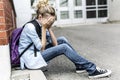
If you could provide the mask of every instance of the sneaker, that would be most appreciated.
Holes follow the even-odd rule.
[[[76,73],[82,73],[86,72],[86,70],[81,68],[76,68]]]
[[[92,78],[100,78],[110,76],[112,72],[110,71],[112,70],[104,69],[96,68],[96,71],[93,73],[88,75],[90,76],[87,77]]]

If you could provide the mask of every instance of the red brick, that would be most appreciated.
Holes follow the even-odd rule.
[[[9,38],[10,37],[11,29],[7,30],[6,35],[7,33],[6,37]]]
[[[0,45],[7,45],[9,42],[8,38],[0,38]]]
[[[2,10],[0,10],[0,16],[4,16],[4,11]]]
[[[6,26],[4,25],[0,25],[0,31],[5,30],[6,30]]]
[[[0,9],[3,9],[3,3],[0,3]]]
[[[0,31],[0,38],[6,38],[7,36],[7,32],[5,31]]]
[[[11,27],[11,26],[6,24],[6,28],[4,29],[8,30],[13,27]]]
[[[0,19],[0,23],[5,23],[5,21],[4,17],[1,17]]]
[[[15,14],[13,13],[13,9],[11,8],[13,8],[11,3],[10,0],[0,0],[0,17],[1,15],[0,20],[0,45],[5,45],[9,43],[9,39],[12,31],[15,27],[16,25]]]

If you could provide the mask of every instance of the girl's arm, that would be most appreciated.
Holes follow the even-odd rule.
[[[53,46],[56,46],[58,44],[57,41],[57,40],[51,28],[48,29],[48,30],[50,34],[52,41]]]
[[[46,31],[48,27],[49,29],[49,25],[50,27],[52,17],[48,17],[50,18],[42,18],[41,17],[40,22],[42,26],[42,39],[41,44],[42,42],[42,46],[41,50],[43,51],[45,49],[46,43]]]
[[[45,49],[46,43],[46,28],[44,27],[42,27],[42,39],[41,43],[42,41],[42,46],[41,50],[43,51]]]

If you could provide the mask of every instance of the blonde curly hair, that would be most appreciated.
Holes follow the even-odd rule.
[[[48,4],[48,0],[39,0],[39,2],[37,6],[37,12],[36,10],[37,16],[38,19],[39,15],[45,16],[46,13],[53,15],[51,16],[56,16],[55,11],[55,9],[51,6]]]

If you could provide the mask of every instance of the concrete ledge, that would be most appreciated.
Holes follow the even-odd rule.
[[[14,70],[16,71],[12,71],[12,75],[11,80],[47,80],[44,74],[41,70]]]
[[[9,44],[7,45],[0,45],[0,80],[10,80],[11,71],[10,62],[10,57]]]

